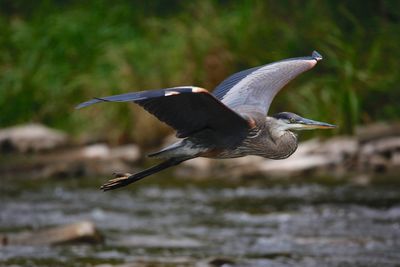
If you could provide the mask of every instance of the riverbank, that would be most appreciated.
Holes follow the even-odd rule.
[[[242,158],[225,160],[216,160],[201,158],[188,161],[172,169],[176,177],[188,177],[192,179],[221,178],[227,177],[235,179],[239,179],[255,177],[278,178],[327,176],[335,178],[351,177],[360,183],[368,183],[369,179],[380,175],[387,176],[397,174],[400,169],[400,123],[380,123],[359,128],[354,136],[339,136],[327,139],[312,139],[300,143],[297,151],[290,158],[283,160],[272,160],[251,156]],[[131,172],[141,169],[146,162],[145,157],[138,146],[134,144],[129,144],[112,147],[105,143],[81,143],[75,142],[66,134],[46,127],[42,125],[31,124],[0,130],[0,176],[27,179],[35,179],[98,176],[110,177],[113,172]]]

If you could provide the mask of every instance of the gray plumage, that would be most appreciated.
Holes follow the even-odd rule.
[[[297,136],[291,130],[323,128],[333,128],[333,125],[303,118],[293,113],[285,112],[279,113],[272,116],[267,116],[270,105],[276,94],[289,82],[300,74],[314,67],[322,58],[315,50],[310,57],[305,57],[288,59],[243,71],[232,75],[218,85],[211,95],[207,90],[198,87],[186,86],[130,93],[93,99],[76,106],[80,108],[101,102],[133,102],[140,105],[159,119],[172,127],[177,131],[177,135],[181,140],[148,156],[166,159],[162,163],[136,174],[116,174],[114,178],[101,187],[105,191],[115,189],[127,185],[166,168],[176,165],[186,160],[198,157],[219,158],[232,158],[250,155],[255,155],[273,159],[283,159],[289,157],[297,148]]]

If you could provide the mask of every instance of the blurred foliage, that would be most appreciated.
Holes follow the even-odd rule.
[[[400,62],[400,1],[354,1],[318,0],[302,1],[289,0],[281,1],[135,1],[122,0],[111,1],[79,1],[55,0],[40,1],[2,0],[0,7],[0,127],[32,121],[39,122],[77,134],[106,139],[112,142],[135,141],[151,145],[169,130],[132,105],[121,104],[99,105],[80,111],[74,111],[74,105],[93,97],[142,90],[192,84],[212,89],[229,74],[247,68],[286,58],[308,55],[315,49],[324,56],[324,60],[314,69],[292,82],[275,101],[271,112],[286,110],[297,112],[303,116],[338,124],[340,133],[351,133],[357,124],[380,120],[398,119],[400,114]]]

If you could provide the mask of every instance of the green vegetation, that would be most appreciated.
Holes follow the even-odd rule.
[[[298,78],[274,103],[272,111],[290,110],[307,117],[338,124],[341,133],[351,133],[357,124],[380,120],[398,119],[400,114],[400,62],[400,1],[293,1],[157,1],[139,2],[123,0],[113,1],[40,1],[4,0],[0,5],[0,127],[27,122],[40,122],[77,134],[84,134],[117,142],[132,140],[151,145],[169,130],[153,120],[148,120],[149,115],[131,105],[103,105],[80,111],[73,110],[75,105],[92,97],[172,86],[191,84],[211,89],[230,73],[283,58],[309,55],[315,48],[326,58],[316,69]]]

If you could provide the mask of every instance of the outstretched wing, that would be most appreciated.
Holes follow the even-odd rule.
[[[245,119],[222,103],[206,90],[201,88],[187,86],[189,87],[179,87],[157,90],[142,91],[93,99],[80,104],[75,108],[80,108],[101,102],[135,102],[162,121],[166,123],[177,130],[177,136],[183,138],[193,133],[206,129],[211,130],[218,136],[227,138],[235,136],[242,138],[248,130],[248,123]]]
[[[242,71],[232,75],[219,84],[214,91],[213,94],[227,106],[239,113],[259,113],[266,115],[273,99],[278,92],[289,82],[300,74],[312,68],[316,65],[317,61],[322,60],[322,56],[318,52],[314,51],[310,57],[305,57],[288,59]]]

